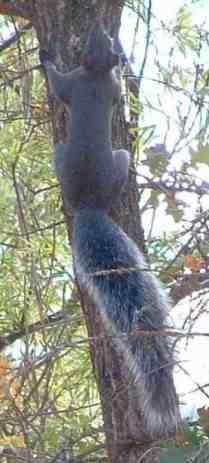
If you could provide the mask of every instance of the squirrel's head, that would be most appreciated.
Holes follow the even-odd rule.
[[[100,23],[95,24],[91,30],[85,47],[83,56],[82,63],[87,69],[97,72],[106,72],[110,71],[113,67],[117,65],[119,61],[119,57],[114,51],[113,46],[113,42]]]

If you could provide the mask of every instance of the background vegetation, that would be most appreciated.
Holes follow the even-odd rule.
[[[25,25],[24,20],[0,16],[0,230],[0,401],[0,455],[6,459],[15,454],[15,461],[31,461],[32,455],[36,462],[68,461],[91,462],[107,461],[104,446],[103,425],[99,399],[90,360],[87,334],[74,284],[72,264],[62,211],[60,194],[52,162],[52,133],[50,103],[46,95],[45,81],[39,67],[37,39],[32,29]],[[136,32],[132,35],[131,54],[122,66],[122,86],[133,156],[133,161],[137,169],[137,181],[140,194],[140,210],[145,230],[145,244],[153,271],[157,272],[176,304],[186,298],[187,315],[182,324],[181,334],[189,337],[195,329],[195,321],[208,311],[209,221],[208,205],[209,121],[208,103],[209,93],[209,35],[206,22],[196,17],[204,5],[201,1],[181,3],[175,15],[166,22],[163,17],[162,2],[156,0],[154,8],[150,2],[127,1],[125,22]],[[197,445],[209,437],[209,413],[207,409],[200,411],[200,420],[179,434],[171,445],[182,447]],[[209,398],[204,384],[195,384],[206,397],[206,405]],[[124,45],[128,28],[124,26],[121,38]],[[132,94],[130,87],[137,90]]]

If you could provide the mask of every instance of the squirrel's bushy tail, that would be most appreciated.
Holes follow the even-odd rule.
[[[167,337],[159,334],[166,326],[169,305],[166,297],[155,277],[149,272],[141,253],[135,244],[108,216],[104,211],[98,209],[82,208],[76,211],[74,221],[73,244],[76,274],[80,287],[87,291],[93,302],[100,311],[104,319],[112,330],[119,338],[121,333],[129,333],[135,330],[157,330],[159,335],[153,336],[130,335],[129,341],[125,343],[124,352],[128,349],[129,353],[125,355],[132,378],[139,386],[139,400],[147,432],[152,436],[165,435],[176,429],[179,418],[177,400],[173,379],[173,371],[174,361],[172,348]]]

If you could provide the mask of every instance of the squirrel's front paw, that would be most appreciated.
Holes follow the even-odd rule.
[[[44,66],[48,63],[52,62],[51,56],[50,55],[48,51],[44,49],[40,49],[39,52],[39,58],[42,65]]]

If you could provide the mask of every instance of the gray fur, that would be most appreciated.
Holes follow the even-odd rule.
[[[158,281],[150,272],[141,253],[135,244],[108,216],[104,211],[82,208],[75,213],[73,232],[73,245],[76,274],[82,288],[86,290],[101,312],[106,328],[118,336],[121,333],[130,333],[136,329],[161,331],[169,325],[168,315],[169,303]],[[158,335],[150,337],[137,335],[130,336],[128,344],[125,342],[125,350],[129,344],[129,352],[125,352],[124,358],[129,363],[130,379],[135,381],[140,392],[138,395],[147,433],[154,437],[168,434],[176,430],[179,417],[177,401],[173,379],[173,371],[174,361],[172,348],[167,337]],[[119,349],[123,350],[120,342]],[[110,272],[114,269],[115,273]]]
[[[134,329],[153,330],[163,330],[167,324],[169,303],[157,280],[149,271],[139,250],[132,240],[108,217],[107,212],[118,197],[128,177],[129,153],[124,150],[112,151],[111,134],[111,127],[113,107],[120,97],[119,85],[112,70],[115,57],[111,42],[100,26],[96,26],[91,32],[84,55],[84,65],[65,75],[60,74],[47,57],[47,53],[43,52],[41,56],[46,70],[51,88],[57,97],[70,107],[72,116],[71,139],[69,144],[58,144],[55,148],[55,159],[57,174],[60,180],[65,200],[74,207],[73,248],[76,274],[81,288],[86,290],[97,308],[101,312],[106,328],[118,336],[116,345],[123,353],[131,378],[141,393],[136,395],[139,399],[147,432],[154,437],[168,434],[176,429],[179,416],[173,377],[173,353],[168,338],[164,336],[145,337],[133,334],[125,343],[120,338],[121,333],[130,334]]]
[[[113,107],[120,99],[120,86],[111,68],[105,71],[101,66],[102,58],[107,68],[108,56],[113,54],[112,43],[106,34],[104,34],[104,46],[102,47],[101,27],[99,26],[99,33],[95,27],[91,32],[95,40],[89,39],[89,44],[86,49],[86,54],[90,55],[92,47],[98,35],[100,53],[96,53],[93,55],[96,71],[83,65],[67,74],[62,74],[56,70],[55,66],[49,59],[47,52],[40,54],[44,56],[44,64],[47,74],[51,91],[69,107],[71,112],[71,141],[67,144],[56,144],[55,149],[55,165],[65,196],[74,208],[81,204],[90,204],[94,207],[111,208],[113,200],[116,201],[123,186],[128,181],[128,173],[129,153],[124,150],[112,151],[111,130]],[[99,66],[95,63],[95,59],[99,60]]]

